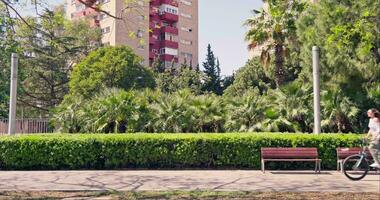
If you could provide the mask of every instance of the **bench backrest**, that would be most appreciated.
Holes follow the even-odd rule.
[[[318,152],[317,148],[261,148],[261,155],[263,159],[314,159],[318,158]]]
[[[342,148],[341,146],[340,148],[336,148],[337,156],[338,159],[344,159],[348,157],[349,156],[357,154],[361,152],[362,150],[362,148],[358,147]],[[371,154],[369,152],[367,148],[366,151],[366,152],[369,158],[372,158]]]

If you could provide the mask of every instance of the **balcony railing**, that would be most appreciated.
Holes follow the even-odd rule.
[[[161,31],[166,33],[170,33],[176,35],[178,35],[178,28],[173,27],[169,26],[163,26],[165,27],[161,27]]]
[[[178,15],[166,12],[161,12],[163,13],[160,13],[162,19],[165,20],[173,22],[177,22],[179,20],[179,16]]]
[[[152,36],[149,37],[149,44],[156,44],[158,40],[157,36],[152,35]]]
[[[164,47],[168,47],[174,49],[178,49],[178,42],[165,40],[163,41],[161,41],[161,46]]]
[[[158,56],[157,55],[157,54],[151,51],[149,53],[149,59],[153,59]]]
[[[174,60],[174,62],[178,62],[178,56],[171,55],[165,54],[164,54],[160,56],[160,59],[164,61],[169,61],[170,62]]]
[[[171,5],[177,7],[178,7],[179,3],[178,5],[178,1],[174,0],[161,0],[161,4],[166,4]]]

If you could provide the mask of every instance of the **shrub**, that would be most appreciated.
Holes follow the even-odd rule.
[[[96,51],[91,52],[88,56],[75,66],[71,75],[70,84],[70,93],[75,96],[82,96],[86,98],[91,98],[95,94],[107,88],[117,88],[126,90],[148,88],[155,88],[155,83],[153,73],[150,69],[140,66],[143,59],[136,55],[130,47],[122,46],[110,47],[98,48]]]
[[[260,169],[260,147],[318,147],[323,169],[335,169],[336,165],[335,147],[347,147],[358,146],[361,137],[357,135],[348,135],[326,134],[319,135],[297,134],[239,134],[231,133],[229,134],[128,134],[120,135],[116,134],[106,135],[102,134],[70,135],[36,135],[5,137],[0,137],[0,161],[2,169],[17,170],[47,169],[51,170],[62,169],[110,169],[133,168],[233,168]],[[267,167],[272,168],[280,165],[282,169],[287,168],[298,169],[306,167],[301,163],[286,164],[282,163],[270,163]]]

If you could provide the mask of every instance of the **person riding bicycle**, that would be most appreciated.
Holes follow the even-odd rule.
[[[368,117],[370,118],[369,125],[368,124],[369,130],[367,136],[370,140],[370,143],[368,148],[374,160],[374,163],[370,166],[374,168],[380,168],[380,161],[379,157],[380,149],[380,112],[376,109],[369,109],[367,113]]]

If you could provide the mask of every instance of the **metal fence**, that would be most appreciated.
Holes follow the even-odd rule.
[[[49,126],[49,120],[47,119],[17,119],[16,122],[16,133],[21,134],[43,133],[51,133],[52,131],[50,127]],[[6,119],[0,119],[0,135],[3,135],[8,133],[8,120]]]

